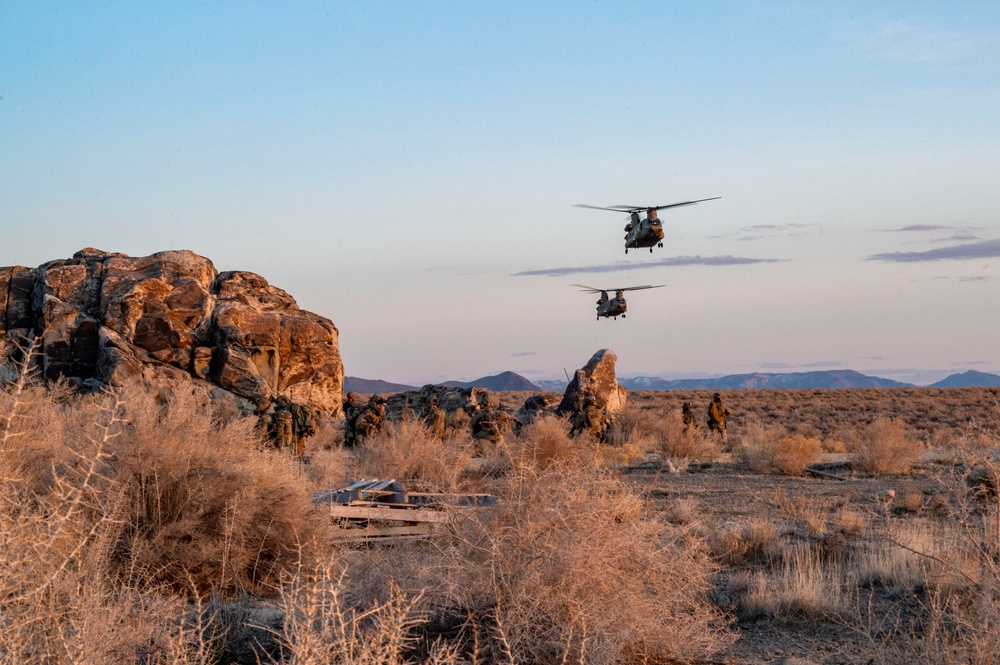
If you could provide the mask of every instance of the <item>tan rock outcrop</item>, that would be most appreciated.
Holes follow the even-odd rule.
[[[611,349],[602,349],[595,353],[584,367],[576,371],[574,377],[567,387],[562,400],[556,410],[560,415],[581,412],[585,396],[589,395],[594,399],[596,406],[610,416],[618,412],[624,407],[627,396],[627,390],[617,382],[615,373],[616,355]]]
[[[10,375],[11,356],[2,352],[37,337],[41,370],[47,379],[64,377],[81,386],[119,385],[136,379],[149,383],[192,381],[212,384],[214,393],[248,411],[262,411],[279,395],[335,416],[340,414],[343,377],[337,329],[330,320],[299,308],[292,296],[253,273],[240,271],[218,273],[210,260],[186,250],[160,252],[146,257],[132,257],[89,248],[76,253],[71,259],[52,261],[33,269],[19,266],[0,269],[0,358],[8,362],[0,371]]]

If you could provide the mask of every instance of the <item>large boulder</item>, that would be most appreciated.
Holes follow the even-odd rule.
[[[254,273],[239,271],[218,273],[210,260],[186,250],[160,252],[146,257],[133,257],[88,248],[76,253],[71,259],[52,261],[33,269],[19,266],[0,268],[0,377],[11,376],[17,355],[8,351],[34,343],[42,375],[48,379],[65,378],[77,385],[97,387],[140,381],[153,386],[189,381],[206,384],[219,399],[233,403],[243,410],[261,412],[278,396],[314,407],[331,416],[340,415],[343,384],[343,368],[339,352],[338,330],[330,320],[299,308],[293,297]]]
[[[611,349],[602,349],[595,353],[584,367],[576,371],[574,377],[567,387],[562,400],[556,411],[559,415],[568,415],[582,411],[584,398],[589,395],[593,398],[597,407],[603,410],[605,414],[611,416],[623,409],[627,396],[627,390],[617,382],[615,373],[616,355]]]

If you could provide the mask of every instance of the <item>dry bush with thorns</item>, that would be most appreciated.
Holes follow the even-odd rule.
[[[506,465],[515,469],[532,468],[545,468],[552,464],[563,463],[578,463],[588,465],[596,464],[600,456],[599,445],[589,437],[584,436],[569,438],[567,420],[551,415],[542,415],[525,427],[519,436],[510,441],[500,452],[505,458]]]
[[[544,469],[525,468],[503,481],[500,505],[483,519],[469,524],[464,540],[472,546],[462,577],[474,581],[466,605],[477,608],[477,615],[489,617],[497,647],[515,662],[539,662],[552,658],[591,663],[617,663],[648,659],[692,660],[705,657],[728,642],[722,617],[705,598],[714,569],[704,548],[653,517],[638,497],[619,481],[588,466],[552,464]]]
[[[355,595],[388,603],[384,590],[394,582],[411,598],[423,593],[422,611],[435,616],[435,624],[455,626],[465,659],[476,653],[479,662],[567,662],[606,663],[696,661],[716,651],[731,641],[723,614],[709,602],[707,594],[716,568],[701,543],[658,519],[629,487],[592,463],[566,462],[543,455],[536,465],[534,456],[524,455],[492,487],[500,502],[493,508],[459,511],[452,536],[426,548],[356,553],[347,565]],[[524,442],[527,449],[542,448]]]
[[[898,419],[879,418],[867,426],[849,433],[846,442],[847,449],[852,455],[852,466],[860,471],[877,475],[902,474],[909,473],[914,465],[920,458],[923,452],[921,444],[912,438],[905,423]]]
[[[450,431],[442,441],[434,438],[421,420],[409,418],[396,422],[386,422],[382,432],[366,441],[357,449],[358,472],[362,477],[377,478],[394,478],[408,482],[408,486],[434,491],[451,492],[462,490],[463,474],[469,467],[475,447],[467,433]]]

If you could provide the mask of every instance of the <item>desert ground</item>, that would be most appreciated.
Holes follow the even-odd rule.
[[[904,389],[722,392],[732,413],[726,439],[682,424],[679,407],[686,401],[703,415],[710,392],[633,392],[605,444],[568,435],[568,423],[549,414],[496,442],[471,439],[465,419],[451,415],[444,441],[434,440],[419,420],[398,422],[353,450],[344,449],[336,421],[323,424],[301,460],[267,443],[255,419],[219,411],[197,390],[147,392],[136,387],[89,395],[21,380],[0,390],[0,594],[0,650],[6,663],[768,663],[799,660],[816,663],[995,663],[1000,652],[1000,542],[996,484],[1000,399],[997,389]],[[426,537],[375,542],[344,540],[344,526],[311,500],[313,493],[342,487],[357,478],[398,478],[412,491],[496,495],[493,507],[440,507],[447,518]],[[503,404],[518,407],[529,394],[501,393]]]

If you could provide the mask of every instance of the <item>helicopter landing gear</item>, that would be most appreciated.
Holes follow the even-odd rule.
[[[660,248],[663,248],[663,243],[661,242],[656,245]]]
[[[627,256],[628,252],[628,248],[625,249],[625,253]]]
[[[623,319],[627,317],[626,316],[625,314],[622,314],[622,317]]]
[[[650,253],[654,252],[653,251],[653,247],[651,245],[650,249]]]

